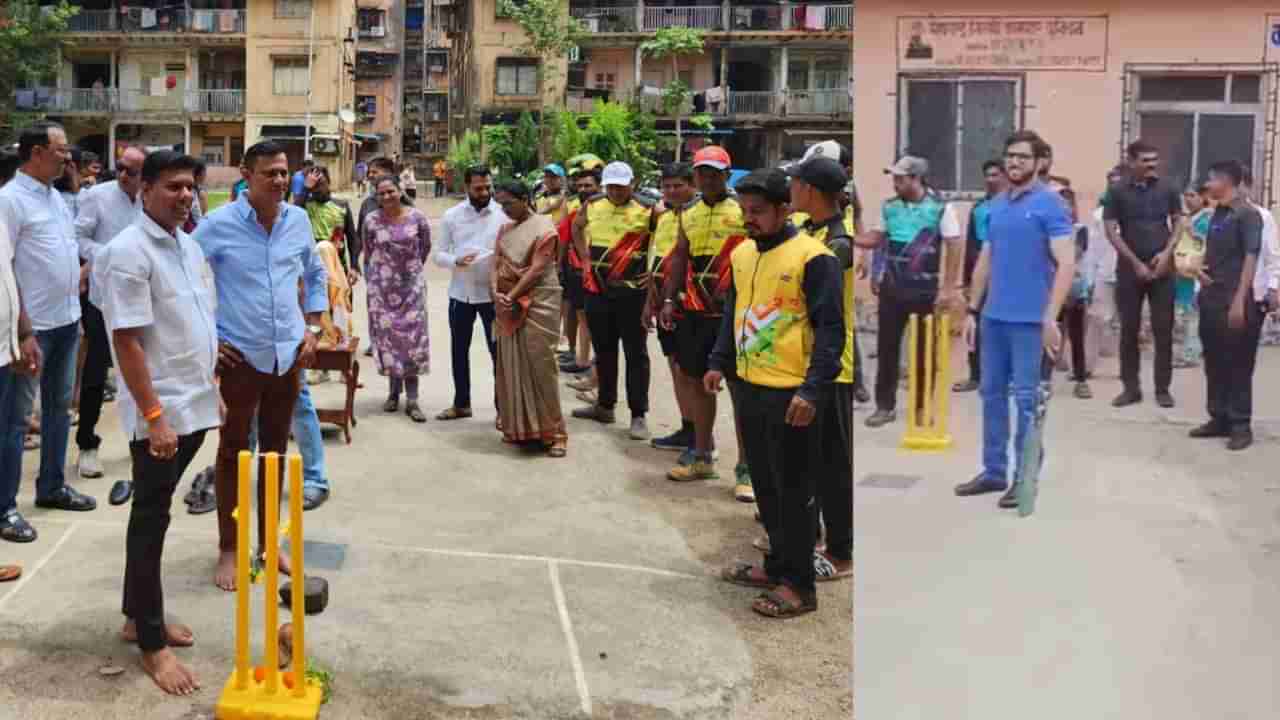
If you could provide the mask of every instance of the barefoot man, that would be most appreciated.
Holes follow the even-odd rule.
[[[227,592],[236,590],[236,525],[231,513],[238,503],[237,454],[248,449],[251,421],[257,416],[261,452],[285,453],[295,404],[299,394],[299,373],[311,365],[321,331],[321,314],[328,309],[327,272],[316,251],[310,222],[304,209],[283,202],[289,179],[285,147],[269,141],[253,145],[245,152],[241,172],[249,187],[236,201],[211,213],[193,235],[212,267],[217,292],[218,368],[227,414],[221,430],[215,474],[219,539],[219,554],[214,583]],[[257,490],[259,506],[264,503],[263,467],[260,463]],[[264,513],[257,514],[260,548],[265,536]],[[280,554],[280,572],[289,573],[287,554]],[[303,285],[303,307],[299,306],[298,286]]]
[[[221,404],[214,374],[218,349],[212,288],[201,248],[180,229],[190,215],[198,160],[166,149],[149,155],[141,166],[143,215],[97,252],[91,284],[94,305],[102,310],[106,328],[110,333],[115,364],[120,370],[126,388],[117,402],[130,447],[134,493],[127,533],[123,609],[126,620],[122,634],[125,640],[139,644],[142,666],[161,689],[170,694],[187,695],[201,687],[194,674],[169,648],[192,646],[194,638],[188,626],[165,623],[160,560],[169,523],[172,496],[182,476],[203,443],[207,431],[221,424]]]

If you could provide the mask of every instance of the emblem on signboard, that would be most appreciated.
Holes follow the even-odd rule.
[[[905,58],[911,60],[928,60],[932,59],[934,54],[933,47],[925,43],[923,39],[923,34],[925,30],[925,23],[921,22],[912,23],[910,40],[905,52]]]

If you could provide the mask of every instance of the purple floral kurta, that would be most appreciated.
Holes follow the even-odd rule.
[[[363,246],[368,258],[367,271],[367,289],[373,347],[381,375],[399,378],[420,376],[429,372],[429,345],[425,291],[424,267],[430,251],[430,237],[428,219],[419,210],[406,208],[400,221],[392,223],[380,209],[368,215],[363,226]]]

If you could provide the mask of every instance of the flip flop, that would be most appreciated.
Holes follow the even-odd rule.
[[[828,582],[850,577],[853,575],[852,564],[847,569],[841,570],[835,565],[831,557],[823,552],[815,552],[813,559],[816,581],[821,582]]]
[[[803,598],[798,603],[787,598],[775,589],[760,595],[752,604],[752,609],[760,615],[776,619],[783,619],[797,617],[817,610],[817,597],[809,599]]]
[[[721,573],[721,579],[736,585],[755,588],[772,588],[777,586],[777,580],[770,578],[759,579],[752,576],[752,571],[758,567],[748,563],[740,562],[732,566],[724,569]]]
[[[2,565],[0,568],[0,583],[13,581],[22,576],[22,568],[18,565]]]

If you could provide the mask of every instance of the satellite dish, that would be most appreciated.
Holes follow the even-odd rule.
[[[355,123],[356,119],[355,113],[349,109],[344,108],[339,110],[339,118],[345,123]]]

